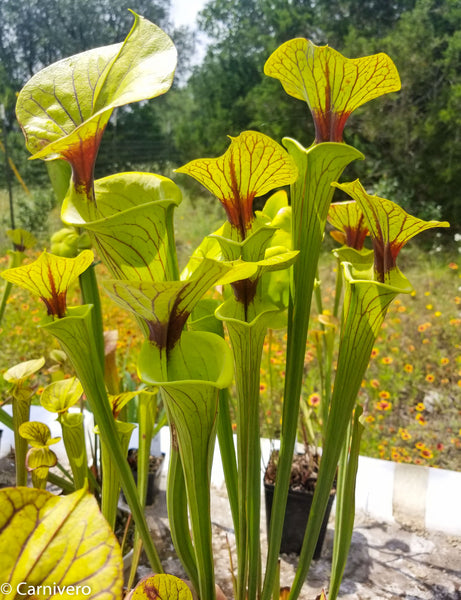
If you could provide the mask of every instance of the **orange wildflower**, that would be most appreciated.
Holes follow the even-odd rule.
[[[382,400],[376,403],[376,408],[381,411],[390,411],[392,408],[392,403],[387,401],[388,400]]]
[[[433,458],[433,454],[431,450],[426,448],[422,450],[421,449],[420,455],[424,458],[429,459]]]
[[[399,431],[402,440],[406,441],[410,440],[412,436],[411,435],[408,431],[409,430],[400,428]]]
[[[426,426],[427,424],[427,422],[423,415],[420,413],[418,413],[415,418],[421,426]]]
[[[308,400],[307,401],[309,406],[314,407],[318,406],[320,404],[321,398],[320,400],[320,395],[317,393],[312,393],[308,398]]]

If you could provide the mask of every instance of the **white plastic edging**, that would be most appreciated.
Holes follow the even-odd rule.
[[[456,472],[439,469],[430,468],[429,473],[428,484],[426,496],[426,509],[425,524],[427,529],[442,531],[452,535],[461,536],[461,472]]]
[[[397,521],[408,525],[442,532],[456,536],[461,536],[461,472],[397,463],[368,457],[360,456],[356,487],[356,510],[361,511],[373,518],[389,522]],[[53,436],[59,436],[61,432],[54,414],[45,411],[42,407],[32,406],[30,420],[39,420],[49,425]],[[219,489],[224,483],[224,476],[218,443],[216,446],[212,469],[212,485]],[[166,473],[170,450],[169,427],[163,427],[160,433],[160,447],[165,456],[163,475]],[[262,477],[272,449],[279,447],[279,442],[267,439],[261,439],[262,462],[261,469]],[[13,433],[4,426],[0,457],[5,456],[14,445]],[[52,447],[61,460],[66,455],[61,442]],[[91,414],[85,414],[85,423],[87,431],[93,429]],[[132,436],[132,445],[137,445],[137,432]],[[6,410],[11,413],[11,407],[7,406]]]
[[[384,520],[390,522],[394,521],[393,503],[395,463],[367,457],[360,456],[356,485],[356,510],[361,510],[372,517]]]

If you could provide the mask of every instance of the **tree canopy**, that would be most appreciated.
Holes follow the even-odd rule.
[[[179,75],[186,70],[193,50],[193,35],[186,29],[174,30],[170,17],[171,5],[170,0],[121,0],[30,0],[26,2],[14,0],[1,0],[0,5],[0,103],[6,108],[6,121],[0,125],[7,137],[9,149],[24,178],[30,183],[37,179],[46,177],[46,170],[42,164],[27,161],[28,154],[16,123],[14,111],[16,95],[30,77],[44,67],[63,58],[89,49],[122,41],[130,30],[134,19],[129,9],[133,9],[139,14],[160,26],[173,37],[180,56],[177,71]],[[110,173],[113,165],[130,167],[143,161],[146,165],[160,158],[165,148],[164,132],[160,128],[159,122],[162,118],[159,112],[142,105],[117,111],[108,129],[98,164],[102,174]],[[0,160],[0,185],[4,180],[4,161]]]
[[[15,94],[29,76],[42,67],[62,57],[93,47],[121,41],[132,24],[129,7],[161,26],[172,36],[179,49],[179,77],[174,87],[166,96],[118,112],[107,129],[98,164],[104,175],[114,168],[164,168],[168,163],[174,167],[201,156],[218,156],[228,145],[228,135],[235,136],[247,129],[259,130],[279,141],[286,136],[295,138],[305,145],[310,144],[315,135],[306,104],[286,95],[278,81],[263,75],[264,63],[276,47],[293,37],[305,37],[320,45],[328,44],[350,58],[381,52],[387,52],[398,66],[402,82],[402,91],[359,109],[348,122],[345,140],[363,150],[366,158],[349,176],[363,176],[376,193],[389,197],[427,218],[447,218],[455,225],[460,222],[461,151],[461,6],[458,0],[234,0],[209,0],[198,19],[199,30],[205,34],[208,42],[205,58],[184,77],[194,56],[193,30],[174,31],[170,19],[170,0],[140,0],[134,5],[126,0],[58,0],[21,2],[4,0],[0,4],[0,102],[6,104],[12,124]],[[19,133],[12,132],[11,145],[27,175],[35,177],[26,163]]]
[[[211,41],[202,65],[196,67],[186,87],[175,92],[182,100],[170,98],[172,105],[176,102],[182,106],[182,113],[176,121],[173,134],[179,158],[185,161],[197,156],[221,153],[227,144],[226,136],[250,128],[259,130],[279,140],[285,136],[293,137],[308,145],[313,139],[313,128],[305,104],[287,96],[277,82],[263,75],[264,63],[273,50],[287,39],[305,37],[320,45],[328,44],[350,58],[381,52],[387,52],[398,66],[402,82],[402,91],[358,110],[347,125],[346,140],[364,152],[367,160],[354,167],[351,176],[363,176],[376,191],[429,218],[448,218],[455,227],[461,215],[460,125],[461,91],[461,6],[457,0],[395,0],[388,2],[374,0],[241,0],[231,3],[221,0],[210,0],[200,15],[199,24]]]
[[[0,4],[0,60],[13,86],[19,87],[38,70],[60,59],[93,47],[114,43],[123,40],[132,25],[133,18],[128,9],[133,8],[133,3],[126,0],[50,0],[44,2],[37,0],[22,2],[15,0],[3,0]],[[169,4],[160,0],[138,0],[136,11],[160,26],[167,26],[169,15]]]

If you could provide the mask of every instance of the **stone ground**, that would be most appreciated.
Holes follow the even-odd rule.
[[[440,533],[417,531],[402,527],[396,523],[380,523],[369,519],[363,514],[357,514],[350,553],[339,597],[343,600],[461,600],[461,538],[454,538]],[[231,572],[229,554],[229,545],[235,557],[234,538],[225,489],[213,490],[212,508],[216,577],[227,597],[232,598]],[[175,557],[169,536],[166,517],[165,493],[160,491],[153,506],[148,511],[149,523],[160,543],[165,561],[165,571],[183,576],[179,563]],[[321,559],[314,562],[300,598],[304,600],[314,600],[324,586],[328,585],[333,539],[333,533],[330,522]],[[281,563],[281,584],[289,586],[293,579],[296,566],[296,555],[283,555]],[[265,547],[266,535],[264,526],[261,530],[261,544]],[[265,523],[265,515],[261,523]]]
[[[396,523],[379,523],[358,513],[356,521],[350,553],[339,597],[343,600],[461,600],[461,539],[438,533],[418,531],[403,527]],[[212,489],[212,513],[216,578],[228,598],[232,598],[231,568],[229,554],[229,546],[235,559],[234,537],[225,488]],[[163,481],[154,503],[147,511],[148,522],[157,545],[166,572],[181,576],[185,576],[174,552],[167,524],[166,501]],[[333,533],[330,522],[321,559],[314,562],[300,598],[304,600],[314,600],[323,586],[328,585],[333,539]],[[282,555],[281,560],[281,584],[289,586],[293,580],[296,564],[296,556]],[[4,457],[0,462],[0,485],[14,485],[14,461]],[[266,540],[265,526],[261,528],[261,544],[264,552]],[[146,569],[140,568],[140,576],[147,574]],[[265,523],[264,513],[261,522]]]

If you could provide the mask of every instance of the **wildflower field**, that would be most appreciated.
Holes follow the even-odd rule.
[[[461,470],[461,261],[455,245],[452,252],[429,252],[415,246],[402,252],[402,267],[416,290],[410,295],[401,295],[393,303],[376,344],[360,393],[360,401],[364,409],[361,453],[372,457],[457,470]],[[63,354],[51,352],[59,348],[56,342],[37,328],[44,313],[40,302],[18,288],[13,288],[0,331],[1,348],[0,373],[22,361],[45,356],[47,370],[36,378],[37,391],[49,383],[52,370],[60,369],[71,375],[71,364],[60,364]],[[313,424],[320,419],[320,386],[318,350],[325,320],[332,314],[335,293],[336,263],[327,250],[322,257],[319,276],[323,318],[319,320],[317,311],[311,324],[305,361],[304,403]],[[265,342],[261,376],[261,427],[263,437],[275,438],[279,436],[284,378],[285,330],[270,330]],[[118,307],[102,294],[105,330],[118,330],[117,355],[119,371],[125,389],[131,389],[138,383],[134,359],[143,339],[134,317]],[[177,214],[178,229],[176,233],[179,250],[183,249],[182,266],[193,248],[200,242],[203,232],[219,226],[222,215],[202,199],[195,203],[187,199]],[[79,303],[79,293],[76,287],[69,299],[71,305]],[[7,383],[0,377],[1,399],[5,401]],[[0,257],[0,270],[7,268],[7,256]],[[97,265],[98,278],[107,276],[102,265]],[[38,250],[29,255],[30,260],[37,257]],[[48,244],[42,241],[40,249]]]
[[[407,258],[406,272],[415,289],[411,295],[398,297],[391,307],[374,350],[360,394],[360,402],[364,408],[363,422],[366,427],[362,438],[361,453],[372,457],[457,470],[461,470],[461,352],[460,339],[461,313],[460,270],[461,262],[441,254],[431,255],[422,250],[414,249]],[[283,385],[284,332],[274,332],[266,339],[261,388],[262,403],[264,407],[263,426],[266,436],[276,437],[279,431]],[[319,419],[320,395],[319,365],[317,360],[318,344],[321,322],[313,322],[311,326],[305,362],[305,401],[312,420]],[[335,290],[331,257],[324,255],[320,275],[324,316],[331,314]]]

